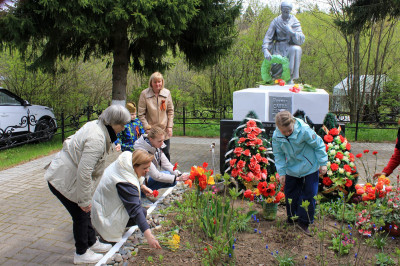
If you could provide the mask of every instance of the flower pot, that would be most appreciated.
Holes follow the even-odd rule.
[[[262,205],[263,211],[262,216],[263,214],[264,219],[269,220],[275,220],[276,218],[277,212],[277,208],[278,204],[276,203],[267,203],[263,202]]]
[[[389,234],[389,235],[394,236],[400,236],[400,229],[399,225],[395,225],[397,224],[393,222],[389,223],[387,223],[384,228]]]

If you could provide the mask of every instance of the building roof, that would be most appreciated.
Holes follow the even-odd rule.
[[[333,91],[333,95],[343,95],[347,93],[348,87],[349,77],[347,77],[344,79],[335,86],[334,87]],[[364,80],[366,79],[365,83],[366,83],[365,87],[365,91],[366,93],[370,93],[373,86],[374,80],[374,75],[360,75],[360,85],[362,90],[363,88]],[[384,74],[376,77],[376,82],[378,85],[379,90],[383,89],[385,83],[390,80],[387,76],[387,75]]]

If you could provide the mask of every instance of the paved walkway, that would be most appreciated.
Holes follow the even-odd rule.
[[[0,265],[69,265],[73,264],[74,243],[72,233],[72,220],[66,210],[49,190],[43,177],[44,173],[43,167],[55,156],[51,155],[4,171],[0,171]],[[215,171],[219,173],[219,139],[205,138],[173,137],[171,141],[171,159],[173,163],[178,162],[182,171],[189,171],[191,165],[200,165],[206,160],[212,168],[211,144],[216,143],[215,152]],[[375,150],[379,152],[378,157],[378,170],[382,169],[387,162],[393,152],[394,144],[353,143],[353,153],[358,153],[365,149]],[[374,166],[375,158],[371,156],[370,167]],[[114,153],[107,162],[116,157]]]

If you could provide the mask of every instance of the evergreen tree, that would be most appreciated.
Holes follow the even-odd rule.
[[[0,43],[7,46],[16,47],[28,56],[35,59],[33,67],[53,70],[57,58],[81,58],[100,57],[109,54],[113,54],[113,84],[112,97],[113,101],[125,101],[126,95],[127,72],[130,64],[136,70],[148,72],[165,69],[169,62],[164,62],[163,58],[170,49],[175,53],[178,49],[182,51],[191,66],[200,67],[213,63],[223,54],[227,51],[236,35],[234,20],[240,15],[241,3],[228,0],[147,0],[139,1],[117,0],[71,1],[51,0],[46,1],[17,1],[16,6],[0,13]]]

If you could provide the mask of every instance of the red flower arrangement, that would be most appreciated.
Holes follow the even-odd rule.
[[[179,167],[178,162],[176,162],[173,167],[173,171],[175,171],[178,167],[178,165]]]
[[[323,193],[327,194],[332,192],[336,190],[348,191],[356,181],[358,175],[356,169],[355,162],[355,157],[350,151],[351,145],[345,137],[341,136],[338,128],[334,128],[325,131],[327,134],[323,137],[326,147],[326,151],[328,155],[328,161],[327,165],[328,169],[327,173],[322,179],[322,185]]]
[[[254,120],[249,120],[246,124],[246,128],[244,128],[244,132],[247,137],[240,137],[237,142],[237,146],[233,151],[234,155],[231,159],[229,163],[230,164],[231,176],[243,182],[250,182],[255,181],[266,180],[268,172],[267,173],[268,157],[267,159],[268,150],[263,145],[263,140],[259,136],[262,131],[257,125]]]
[[[378,181],[374,187],[371,183],[367,183],[364,185],[357,184],[355,187],[356,189],[356,193],[361,196],[363,201],[374,201],[378,198],[383,198],[385,197],[387,193],[392,191],[392,187],[388,185],[390,185],[390,179],[384,176],[384,175],[380,175],[382,176],[378,177]]]
[[[264,181],[258,183],[257,188],[253,190],[251,189],[247,189],[244,193],[244,197],[248,198],[252,201],[256,198],[257,198],[266,202],[267,203],[279,203],[285,196],[283,192],[281,191],[281,187],[279,181],[279,177],[277,173],[276,175],[278,176],[271,176],[270,178],[270,182]]]

